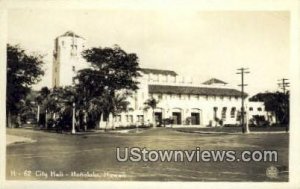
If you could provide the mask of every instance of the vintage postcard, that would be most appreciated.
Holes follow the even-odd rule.
[[[1,26],[1,75],[3,79],[1,86],[2,156],[1,177],[3,188],[54,187],[104,187],[175,187],[184,186],[197,188],[201,186],[210,188],[245,187],[295,188],[299,187],[299,120],[298,116],[299,100],[299,1],[177,1],[2,1],[0,10]]]

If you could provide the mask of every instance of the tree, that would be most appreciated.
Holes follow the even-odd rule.
[[[47,98],[51,92],[49,88],[47,87],[42,87],[40,91],[40,96],[43,98]]]
[[[279,121],[280,124],[289,124],[289,92],[285,93],[278,92],[274,93],[269,92],[265,93],[259,93],[250,98],[249,101],[263,101],[265,106],[266,111],[269,111],[274,112],[276,116],[276,120]]]
[[[39,126],[42,125],[46,127],[47,127],[46,123],[47,115],[47,111],[49,108],[50,103],[52,104],[54,103],[53,99],[50,99],[49,97],[51,93],[50,89],[47,87],[42,87],[40,91],[39,90],[39,94],[36,98],[36,100],[38,107],[37,115],[38,119],[38,124]]]
[[[23,49],[16,45],[14,46],[8,44],[7,47],[7,95],[6,99],[7,121],[7,126],[10,127],[12,126],[11,121],[12,121],[11,116],[19,116],[20,110],[21,109],[20,102],[25,99],[25,98],[30,91],[32,85],[37,83],[42,75],[44,75],[44,71],[42,70],[43,60],[42,61],[43,56],[39,55],[31,55],[26,53]]]
[[[146,105],[146,109],[147,109],[151,108],[152,112],[153,127],[156,127],[156,122],[155,115],[154,111],[157,106],[158,102],[155,98],[151,98],[147,100],[144,104]]]
[[[43,98],[42,105],[43,112],[46,112],[50,114],[49,125],[47,120],[46,122],[46,128],[49,129],[48,126],[54,126],[54,123],[57,131],[60,130],[60,131],[65,130],[70,130],[72,124],[73,108],[73,103],[78,103],[78,97],[81,94],[77,94],[74,87],[72,86],[67,86],[65,87],[58,87],[54,88],[51,92],[49,89],[49,91],[45,89],[40,92],[40,96],[44,96],[42,95],[43,93],[45,98]]]
[[[124,101],[125,98],[120,98],[120,94],[127,94],[138,89],[138,83],[137,79],[140,75],[138,71],[140,70],[138,63],[138,58],[136,54],[132,53],[127,53],[118,46],[114,46],[113,48],[92,48],[84,51],[82,54],[86,61],[91,64],[91,68],[80,70],[76,77],[78,81],[76,85],[77,93],[82,94],[82,98],[80,101],[81,106],[91,114],[91,110],[97,107],[99,113],[96,117],[100,118],[99,114],[103,115],[107,119],[108,115],[112,113],[114,115],[120,108],[122,109],[126,103]],[[92,105],[93,107],[89,109],[88,105]],[[97,106],[95,106],[96,102]]]

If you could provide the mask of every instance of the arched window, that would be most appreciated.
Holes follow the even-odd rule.
[[[217,113],[218,107],[214,107],[213,109],[214,113],[214,119],[218,118],[217,117]]]
[[[232,119],[233,117],[234,119],[235,115],[236,109],[237,108],[233,107],[232,106],[230,114]]]
[[[226,115],[227,107],[223,107],[222,110],[222,119],[225,119],[226,117]]]

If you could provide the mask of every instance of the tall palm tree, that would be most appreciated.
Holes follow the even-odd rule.
[[[112,109],[111,114],[112,112],[113,117],[117,114],[127,110],[129,104],[131,104],[125,99],[127,99],[125,95],[117,94],[116,93],[115,97],[112,98],[112,102],[111,107],[112,105]],[[112,128],[114,129],[114,124],[113,122]]]
[[[153,127],[155,128],[157,126],[156,122],[155,115],[154,111],[157,106],[157,104],[160,102],[154,98],[151,98],[149,99],[144,103],[146,106],[145,108],[147,109],[151,108],[152,112]]]
[[[36,99],[38,106],[38,113],[37,120],[38,118],[38,123],[44,124],[43,125],[47,128],[47,110],[46,103],[48,100],[48,98],[51,92],[49,88],[47,87],[42,87],[40,91],[39,90],[39,94],[36,98]],[[43,115],[43,119],[42,123],[41,122],[41,115],[40,117],[41,113]],[[45,124],[44,122],[45,120]]]
[[[88,103],[87,111],[89,115],[94,121],[99,120],[98,123],[98,128],[100,128],[100,125],[103,120],[103,117],[106,112],[107,112],[106,110],[109,103],[106,99],[99,96],[100,97],[96,97],[90,100]]]

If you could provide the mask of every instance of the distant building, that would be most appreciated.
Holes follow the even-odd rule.
[[[241,111],[241,92],[224,81],[214,78],[208,80],[200,84],[194,84],[192,78],[181,77],[175,72],[171,70],[151,69],[142,68],[139,80],[139,89],[132,95],[127,97],[130,104],[127,111],[121,113],[110,120],[116,126],[142,125],[154,122],[151,109],[145,109],[145,102],[150,98],[154,98],[159,101],[154,111],[155,120],[159,125],[162,124],[164,119],[173,119],[172,126],[190,126],[199,127],[227,125],[237,125],[240,123]],[[88,66],[81,56],[81,52],[85,49],[85,39],[71,32],[67,32],[55,39],[55,44],[53,68],[53,87],[72,85],[73,83],[72,79],[75,75],[77,71]],[[265,111],[264,104],[260,102],[249,102],[245,96],[246,99],[245,106],[247,121],[255,115],[261,115],[268,119],[268,112]],[[101,127],[105,127],[106,123],[102,122]]]

